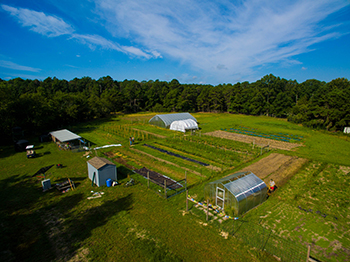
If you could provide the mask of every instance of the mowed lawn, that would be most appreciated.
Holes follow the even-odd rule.
[[[214,223],[206,223],[204,214],[199,215],[192,205],[189,213],[185,212],[185,193],[181,194],[166,200],[140,182],[131,187],[123,187],[132,171],[117,163],[121,185],[109,188],[92,186],[87,176],[87,159],[83,152],[75,153],[60,150],[53,142],[38,143],[33,139],[39,158],[27,159],[25,153],[16,153],[12,147],[0,147],[0,177],[2,204],[0,208],[0,221],[1,261],[187,261],[273,261],[271,256],[249,246],[230,236],[226,239]],[[349,258],[350,206],[346,191],[349,187],[350,141],[348,136],[311,130],[288,122],[282,119],[226,114],[193,113],[200,124],[201,130],[197,134],[238,126],[253,128],[260,132],[273,133],[287,133],[303,137],[302,146],[292,151],[275,150],[275,152],[302,157],[309,160],[288,183],[283,186],[263,204],[239,219],[254,223],[259,223],[279,236],[306,245],[310,244],[313,250],[311,254],[324,261],[345,261]],[[125,156],[130,151],[135,156],[140,155],[128,149],[128,133],[122,136],[111,133],[112,127],[125,124],[127,133],[133,128],[172,138],[176,135],[173,131],[165,130],[147,125],[148,120],[155,114],[135,114],[133,115],[117,115],[112,119],[82,124],[71,129],[89,141],[93,147],[119,143],[124,144],[124,149],[113,148],[113,152],[123,151]],[[41,178],[33,176],[41,167],[62,163],[65,168],[59,169],[54,166],[46,174],[53,184],[64,181],[69,178],[75,182],[77,189],[63,194],[54,189],[42,193]],[[193,175],[190,195],[203,196],[203,188],[207,179]],[[236,170],[232,167],[223,173],[219,171],[211,171],[207,178],[213,180]],[[154,160],[143,156],[145,160],[131,159],[130,164],[137,166],[144,163],[151,165]],[[104,191],[103,197],[95,199],[87,200],[92,195],[91,191]],[[193,164],[184,164],[179,160],[174,160],[164,156],[166,160],[194,169]],[[159,146],[167,146],[164,139],[160,138]],[[140,142],[133,148],[143,150]],[[153,137],[151,142],[156,144],[157,138]],[[96,152],[101,156],[106,150]],[[97,154],[92,150],[90,158]],[[230,141],[224,141],[226,148]],[[163,157],[158,153],[154,153],[159,158]],[[176,147],[177,154],[182,152]],[[197,170],[201,175],[206,173]],[[250,166],[248,161],[244,166]],[[153,152],[147,149],[147,153]]]
[[[74,153],[67,151],[60,151],[54,143],[36,143],[38,158],[27,159],[24,152],[17,153],[11,148],[2,148],[0,161],[2,206],[0,210],[1,228],[1,261],[167,261],[227,261],[228,257],[231,261],[270,261],[270,257],[246,246],[232,238],[225,239],[216,227],[203,225],[201,219],[183,212],[185,208],[185,195],[178,196],[177,203],[183,200],[183,209],[176,208],[178,205],[164,199],[140,184],[130,187],[118,186],[109,188],[92,186],[87,176],[87,159],[82,153]],[[42,167],[58,163],[63,164],[64,168],[53,167],[46,172],[46,178],[50,178],[53,185],[69,178],[75,182],[76,189],[63,194],[54,189],[42,193],[40,179],[33,175]],[[103,191],[104,195],[100,198],[90,200],[86,198],[92,195],[91,191]],[[120,182],[125,183],[126,178]]]

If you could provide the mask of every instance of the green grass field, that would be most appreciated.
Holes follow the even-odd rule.
[[[206,222],[204,213],[190,204],[190,211],[185,213],[185,193],[177,195],[166,200],[145,185],[143,178],[134,174],[129,167],[139,168],[143,166],[178,180],[183,178],[187,169],[189,192],[202,202],[204,185],[208,182],[232,173],[265,156],[248,144],[203,136],[200,134],[235,126],[242,126],[268,133],[286,133],[303,137],[302,146],[294,151],[276,150],[276,152],[307,158],[309,162],[285,185],[276,192],[264,203],[241,217],[239,221],[258,223],[278,236],[304,246],[311,245],[311,255],[323,261],[350,261],[350,227],[349,223],[350,205],[347,193],[350,183],[349,173],[350,167],[349,137],[342,134],[330,134],[305,128],[280,119],[226,114],[193,113],[199,122],[200,130],[196,136],[186,138],[175,132],[147,125],[147,121],[155,114],[116,115],[109,119],[81,124],[68,128],[90,142],[92,147],[120,143],[124,146],[96,151],[99,156],[105,156],[104,153],[121,154],[112,159],[116,164],[121,185],[126,183],[128,174],[136,179],[137,185],[130,187],[119,186],[109,188],[92,186],[87,176],[87,159],[83,152],[60,151],[53,142],[38,143],[36,138],[32,139],[39,157],[27,160],[25,152],[16,153],[12,147],[0,147],[0,172],[1,196],[0,221],[1,261],[274,261],[272,256],[232,236],[226,238],[221,235],[226,226],[213,221]],[[42,193],[40,178],[33,176],[41,167],[63,163],[64,168],[53,167],[45,173],[53,185],[71,178],[75,183],[76,189],[63,194],[54,189]],[[209,168],[147,148],[144,143],[152,145],[208,163],[213,167]],[[88,200],[92,191],[104,191],[102,198]],[[128,146],[130,136],[135,136],[136,142],[132,148]],[[167,137],[160,138],[148,133]],[[94,149],[89,156],[96,155]]]

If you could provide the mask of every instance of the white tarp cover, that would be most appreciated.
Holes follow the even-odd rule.
[[[170,130],[180,131],[182,132],[186,132],[186,130],[197,129],[198,129],[198,125],[197,124],[194,120],[190,119],[185,119],[187,120],[173,121],[170,126]]]

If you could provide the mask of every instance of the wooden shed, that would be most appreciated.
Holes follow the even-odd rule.
[[[101,186],[106,185],[106,180],[109,179],[116,181],[117,179],[117,172],[116,165],[107,159],[100,157],[96,156],[87,162],[89,179],[93,181],[97,186]]]

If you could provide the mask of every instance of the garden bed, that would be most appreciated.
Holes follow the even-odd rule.
[[[292,150],[297,147],[301,146],[301,144],[287,142],[279,141],[274,140],[265,138],[246,135],[228,132],[217,130],[218,131],[209,132],[202,135],[205,135],[212,136],[238,141],[246,143],[253,143],[257,146],[265,146],[269,145],[270,149],[271,148],[286,150]]]
[[[166,180],[166,187],[169,189],[174,190],[184,187],[176,181],[168,177],[151,170],[148,169],[144,167],[143,168],[135,170],[133,171],[141,175],[147,179],[149,178],[150,180],[151,181],[156,184],[163,187]]]
[[[239,172],[250,171],[252,172],[261,179],[267,184],[271,178],[276,182],[277,186],[280,186],[284,184],[300,169],[303,164],[307,162],[307,159],[301,158],[274,153],[273,153],[268,156],[249,166],[239,171]]]

